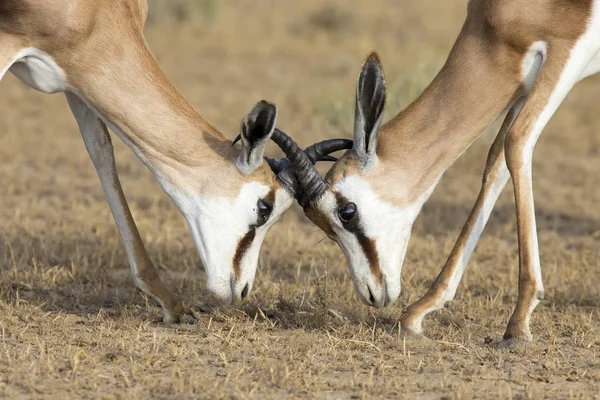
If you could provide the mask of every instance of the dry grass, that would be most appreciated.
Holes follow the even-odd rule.
[[[424,322],[429,340],[404,341],[398,337],[397,321],[403,306],[422,295],[443,264],[477,193],[489,138],[480,139],[448,172],[416,223],[403,274],[403,293],[396,306],[378,311],[364,307],[355,296],[340,250],[294,208],[270,231],[263,248],[255,289],[249,300],[236,307],[213,309],[204,289],[205,278],[183,219],[138,160],[119,142],[116,149],[121,177],[135,217],[152,256],[168,283],[198,312],[198,324],[167,326],[153,321],[161,316],[157,306],[134,290],[126,259],[99,184],[63,97],[38,94],[9,77],[0,84],[0,179],[2,183],[0,249],[0,398],[78,398],[281,398],[285,396],[336,398],[402,397],[427,398],[597,398],[600,394],[600,270],[598,252],[600,241],[600,111],[597,100],[600,79],[593,78],[576,87],[541,138],[534,158],[540,245],[547,299],[537,308],[532,321],[535,345],[521,352],[498,351],[484,342],[499,340],[516,299],[517,253],[514,208],[510,189],[501,197],[454,302]],[[230,137],[234,136],[244,114],[256,100],[267,98],[281,105],[280,126],[296,136],[301,144],[350,132],[355,77],[364,56],[372,49],[380,51],[392,89],[388,118],[413,98],[442,64],[464,18],[466,0],[276,1],[220,1],[208,19],[205,12],[160,17],[148,29],[149,42],[168,74],[191,102]]]

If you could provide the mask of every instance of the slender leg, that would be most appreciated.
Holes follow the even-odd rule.
[[[191,315],[184,307],[179,298],[171,294],[159,277],[158,273],[148,255],[131,214],[125,198],[118,178],[110,136],[105,125],[94,112],[78,96],[67,92],[66,96],[72,111],[77,121],[87,149],[95,167],[127,253],[134,280],[138,288],[154,298],[162,305],[165,323],[179,322],[185,316],[187,320]]]
[[[550,47],[550,54],[519,116],[508,133],[505,142],[506,161],[514,185],[517,219],[519,250],[519,283],[517,304],[509,321],[502,346],[513,346],[520,343],[528,343],[533,341],[529,325],[531,314],[543,296],[543,290],[534,205],[532,181],[532,154],[536,141],[549,120],[579,77],[587,62],[586,55],[575,51],[571,52],[560,46]]]
[[[523,104],[523,99],[519,99],[509,110],[497,136],[489,151],[481,188],[477,199],[450,255],[442,270],[426,294],[404,311],[401,320],[402,331],[406,334],[413,335],[422,333],[422,319],[431,312],[443,307],[446,302],[453,300],[457,289],[471,256],[489,218],[497,199],[508,181],[509,175],[505,160],[504,149],[505,136],[519,113]]]

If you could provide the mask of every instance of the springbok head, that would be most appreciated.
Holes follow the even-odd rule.
[[[323,180],[308,159],[303,161],[303,168],[296,168],[303,191],[299,201],[306,215],[332,239],[338,243],[346,256],[351,276],[359,296],[364,303],[378,308],[388,306],[396,300],[400,293],[400,273],[413,223],[429,193],[412,198],[411,191],[394,184],[402,177],[392,168],[393,160],[385,157],[384,150],[377,142],[386,98],[386,89],[383,71],[378,57],[374,52],[367,59],[358,78],[356,100],[353,147],[338,160]],[[293,153],[305,158],[299,149],[282,147],[288,156]]]
[[[267,231],[280,216],[288,209],[299,192],[300,186],[295,176],[291,162],[286,158],[277,161],[263,156],[270,139],[280,144],[287,135],[275,128],[278,110],[274,104],[263,101],[256,104],[242,120],[240,133],[233,143],[241,142],[241,151],[232,146],[218,152],[227,154],[223,159],[214,160],[213,171],[204,171],[202,181],[193,197],[177,195],[175,199],[187,220],[206,272],[208,290],[223,304],[242,299],[250,293],[257,267],[260,249]],[[334,139],[312,145],[302,153],[309,161],[311,168],[318,160],[336,160],[328,154],[352,147],[352,140]],[[182,204],[181,199],[187,197],[188,201]]]

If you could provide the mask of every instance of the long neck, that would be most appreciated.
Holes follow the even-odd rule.
[[[97,110],[122,139],[134,150],[151,169],[164,175],[169,175],[169,170],[180,170],[184,167],[215,166],[224,161],[229,161],[234,155],[229,141],[219,133],[189,105],[168,80],[149,50],[140,34],[128,39],[122,39],[127,45],[115,42],[113,47],[102,42],[102,53],[94,58],[100,62],[95,68],[89,68],[90,60],[84,58],[90,54],[84,53],[72,60],[69,77],[74,87],[90,106]]]
[[[471,29],[482,29],[466,24],[451,52],[445,65],[436,77],[417,100],[382,127],[378,143],[378,155],[390,171],[394,170],[401,171],[404,178],[410,180],[417,193],[422,193],[433,185],[443,173],[470,145],[510,104],[519,93],[520,83],[514,66],[520,65],[518,52],[503,55],[499,57],[494,52],[495,41],[479,32],[473,33]]]

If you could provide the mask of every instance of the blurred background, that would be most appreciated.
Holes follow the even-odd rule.
[[[9,74],[0,84],[0,204],[0,317],[5,343],[0,394],[47,393],[81,395],[100,387],[108,394],[231,397],[327,396],[338,397],[414,394],[426,398],[535,396],[560,397],[566,389],[589,398],[598,393],[600,269],[600,156],[600,79],[595,76],[576,86],[541,137],[534,156],[534,183],[546,299],[535,312],[532,325],[536,343],[527,354],[501,353],[483,343],[500,337],[516,300],[518,259],[514,205],[510,186],[502,194],[454,302],[425,321],[429,343],[402,342],[396,325],[403,307],[423,295],[445,261],[477,195],[487,152],[495,131],[484,134],[446,174],[416,222],[403,271],[403,294],[392,308],[374,311],[363,306],[355,295],[341,250],[304,217],[296,204],[270,231],[264,244],[252,298],[237,307],[214,309],[206,295],[204,274],[184,220],[152,176],[130,150],[114,137],[119,173],[136,222],[151,255],[165,280],[199,313],[198,325],[167,327],[151,322],[161,311],[135,290],[121,243],[100,186],[64,97],[34,92]],[[466,16],[466,0],[149,0],[150,10],[145,32],[151,49],[173,83],[202,115],[232,140],[238,132],[241,119],[257,100],[266,99],[279,104],[278,126],[304,146],[328,137],[351,137],[356,78],[365,57],[375,49],[382,58],[389,90],[385,119],[391,118],[418,96],[442,66]],[[273,143],[267,153],[280,155]]]

